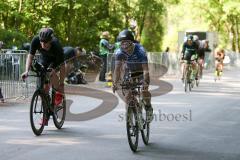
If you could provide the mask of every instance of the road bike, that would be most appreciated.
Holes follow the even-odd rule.
[[[148,145],[149,141],[150,131],[150,121],[147,112],[146,106],[141,95],[140,90],[141,92],[142,83],[139,79],[135,79],[131,78],[131,72],[128,77],[130,79],[126,79],[122,82],[121,86],[123,95],[125,96],[126,92],[127,91],[130,96],[127,103],[126,120],[126,125],[128,141],[130,147],[133,152],[136,152],[138,147],[139,131],[141,131],[142,138],[145,145]]]
[[[52,87],[51,86],[50,81],[50,77],[49,73],[53,70],[49,68],[45,69],[40,63],[38,63],[35,59],[31,68],[31,72],[32,71],[37,74],[30,75],[28,76],[32,76],[37,77],[37,87],[32,97],[30,107],[30,121],[32,130],[35,135],[40,136],[44,128],[45,125],[46,127],[51,116],[52,116],[54,124],[56,128],[61,129],[64,123],[66,114],[66,102],[65,95],[62,95],[62,99],[60,103],[58,104],[55,103],[56,90]]]

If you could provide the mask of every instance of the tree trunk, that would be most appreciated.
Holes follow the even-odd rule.
[[[14,25],[16,30],[20,29],[19,28],[20,22],[21,24],[19,17],[16,17],[15,15],[14,22],[15,20]],[[20,15],[22,10],[22,6],[23,0],[19,0],[18,14]]]
[[[237,16],[236,19],[236,41],[237,45],[238,53],[240,53],[240,37],[239,26],[239,22],[238,24],[239,20]]]
[[[231,40],[232,46],[232,50],[235,51],[236,51],[236,33],[235,29],[234,25],[235,27],[235,22],[233,17],[231,16],[229,16],[230,30],[230,31],[232,35],[232,42]]]
[[[124,13],[125,21],[125,28],[126,28],[130,27],[128,25],[129,21],[129,17],[128,13],[129,15],[130,5],[130,0],[129,2],[126,0],[125,0],[123,4],[123,5],[125,9]]]
[[[147,13],[145,9],[143,12],[143,14],[141,18],[139,23],[140,23],[137,37],[137,40],[141,41],[142,31],[143,33],[144,26],[146,15]]]
[[[20,14],[22,10],[22,6],[23,0],[19,0],[19,7],[18,11]]]
[[[68,42],[71,42],[72,36],[71,38],[72,34],[72,20],[74,16],[74,12],[73,8],[74,6],[74,2],[71,0],[68,1],[69,4],[67,13],[68,13],[67,28],[67,38]]]
[[[236,40],[236,36],[235,31],[233,26],[231,26],[232,42],[232,50],[235,51],[236,51],[236,42],[235,44]]]

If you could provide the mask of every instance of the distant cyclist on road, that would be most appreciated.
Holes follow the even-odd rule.
[[[187,66],[188,65],[192,65],[193,69],[196,72],[196,66],[197,68],[196,64],[191,64],[191,61],[197,61],[197,51],[198,47],[197,42],[196,44],[193,40],[193,36],[192,35],[188,35],[187,37],[187,41],[185,42],[184,42],[182,50],[181,61],[183,61],[182,72],[182,79],[181,77],[182,81],[183,81]],[[198,79],[197,74],[197,73],[195,73],[196,77],[194,78]]]
[[[28,76],[32,62],[37,50],[40,54],[40,63],[46,68],[47,68],[51,65],[52,70],[50,74],[51,80],[50,78],[51,83],[53,86],[53,88],[57,90],[56,94],[56,98],[60,101],[62,100],[58,98],[61,97],[61,94],[64,94],[64,86],[65,70],[65,66],[63,65],[64,61],[64,56],[62,47],[60,43],[57,38],[54,37],[53,33],[53,29],[49,28],[42,28],[39,33],[39,35],[35,36],[32,40],[30,48],[30,51],[27,57],[26,63],[26,67],[25,71],[22,75],[23,80],[24,79]],[[60,72],[59,77],[56,70],[56,67],[60,67]]]
[[[199,75],[201,79],[202,77],[202,73],[204,66],[205,52],[209,52],[212,50],[209,47],[209,41],[207,40],[199,40],[199,37],[197,35],[193,35],[193,41],[197,44],[198,48],[197,50],[198,62],[200,68],[199,69],[199,73],[200,71]]]
[[[140,43],[135,43],[135,41],[132,32],[126,29],[126,30],[121,31],[118,36],[118,40],[120,43],[120,50],[119,48],[116,52],[115,66],[114,75],[113,89],[115,90],[118,89],[121,81],[126,78],[127,73],[131,71],[131,77],[134,79],[140,79],[143,83],[143,88],[142,93],[146,108],[148,116],[146,117],[150,118],[146,121],[150,121],[149,122],[153,120],[153,109],[151,103],[151,95],[149,91],[148,90],[150,82],[149,72],[148,67],[148,60],[146,54],[146,52],[142,45],[138,44]],[[127,104],[131,96],[129,91],[126,97],[126,102]]]
[[[197,51],[198,57],[198,61],[200,68],[200,74],[199,72],[200,78],[202,78],[202,74],[204,66],[205,60],[205,53],[207,52],[211,52],[211,49],[209,47],[209,41],[207,40],[202,40],[201,42],[200,40],[200,44],[199,47]]]
[[[224,49],[220,48],[218,48],[216,49],[214,55],[215,53],[215,68],[216,68],[215,72],[215,76],[217,76],[219,71],[219,77],[220,75],[221,77],[223,70],[223,62],[225,57],[225,53]]]

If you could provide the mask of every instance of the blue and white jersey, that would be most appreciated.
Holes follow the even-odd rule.
[[[129,70],[133,73],[138,72],[143,72],[142,65],[142,64],[146,64],[148,63],[148,59],[146,53],[146,52],[143,46],[138,43],[135,43],[135,47],[134,50],[132,54],[128,54],[121,50],[121,48],[116,51],[116,63],[123,61],[125,61]]]

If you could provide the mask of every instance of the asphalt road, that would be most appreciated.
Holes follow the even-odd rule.
[[[184,93],[182,84],[178,79],[170,78],[163,78],[159,84],[160,88],[155,83],[150,89],[157,89],[165,88],[164,94],[154,94],[152,101],[154,109],[154,120],[151,126],[150,144],[145,146],[140,138],[139,151],[136,153],[132,153],[128,145],[126,133],[125,118],[124,120],[125,109],[123,101],[118,97],[112,95],[109,88],[105,88],[101,83],[88,85],[90,88],[100,90],[89,92],[83,92],[79,95],[73,94],[67,94],[68,104],[71,105],[67,116],[68,120],[64,123],[64,128],[60,130],[56,130],[52,122],[45,129],[42,135],[37,137],[32,133],[29,120],[29,102],[17,101],[12,101],[0,105],[0,160],[42,160],[44,159],[69,160],[143,160],[148,159],[155,160],[240,160],[240,105],[239,101],[240,97],[240,71],[237,70],[225,71],[222,81],[213,82],[212,74],[207,73],[202,80],[199,88],[194,88],[192,93]],[[98,108],[100,106],[106,107],[102,110]]]

